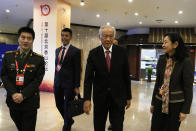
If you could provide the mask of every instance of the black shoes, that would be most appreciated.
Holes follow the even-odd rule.
[[[72,119],[71,118],[70,122],[69,122],[67,127],[66,130],[65,129],[64,125],[62,131],[67,131],[71,131],[71,128],[74,123],[74,120]]]
[[[112,131],[112,124],[110,124],[108,128],[109,131]]]
[[[68,125],[67,130],[67,131],[71,131],[71,128],[74,123],[74,120],[72,118]]]

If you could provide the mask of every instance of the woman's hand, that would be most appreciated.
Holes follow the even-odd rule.
[[[179,118],[180,123],[181,122],[185,119],[186,119],[187,115],[188,114],[180,113]]]

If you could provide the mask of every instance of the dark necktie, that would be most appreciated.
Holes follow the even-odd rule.
[[[20,62],[23,63],[26,55],[25,53],[21,53],[20,58]]]
[[[108,49],[106,52],[105,50],[106,56],[106,62],[108,70],[109,73],[110,71],[110,54],[109,56],[110,52]]]
[[[21,59],[23,60],[25,57],[25,53],[22,53],[20,56]]]
[[[60,60],[60,64],[62,64],[63,60],[63,58],[65,51],[66,48],[64,47],[63,46],[62,51]]]

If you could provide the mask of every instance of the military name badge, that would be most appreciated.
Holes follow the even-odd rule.
[[[16,85],[22,86],[23,84],[24,86],[24,74],[17,74],[16,77]]]
[[[56,68],[56,71],[59,72],[62,66],[61,64],[58,64]]]

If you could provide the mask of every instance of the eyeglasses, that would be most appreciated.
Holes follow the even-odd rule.
[[[110,39],[114,39],[114,36],[112,35],[103,35],[102,38],[105,39],[109,38]]]

